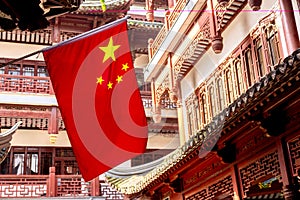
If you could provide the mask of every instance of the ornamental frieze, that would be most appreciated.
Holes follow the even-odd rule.
[[[164,95],[166,91],[169,92],[169,76],[168,74],[161,84],[156,90],[156,98],[157,96],[156,101],[157,105],[160,105],[160,103],[162,99],[163,93]]]
[[[214,173],[222,171],[221,169],[224,165],[220,160],[215,157],[213,160],[209,161],[209,163],[201,163],[201,165],[198,165],[197,168],[190,173],[187,174],[187,176],[183,177],[183,180],[184,188],[188,188],[192,185],[196,183],[204,182],[206,178],[207,178]]]
[[[35,106],[31,106],[25,105],[27,106],[19,105],[2,105],[1,107],[0,105],[1,110],[24,110],[29,111],[27,110],[31,111],[46,112],[46,111],[51,112],[51,108],[47,107]]]

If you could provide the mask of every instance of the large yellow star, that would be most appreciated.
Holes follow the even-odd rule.
[[[103,60],[103,64],[107,59],[111,58],[115,61],[116,60],[115,57],[114,52],[121,46],[119,45],[115,45],[114,47],[113,42],[113,40],[111,36],[108,44],[106,47],[99,47],[105,54]]]

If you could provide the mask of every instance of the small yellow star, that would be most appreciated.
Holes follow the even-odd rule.
[[[127,71],[127,70],[129,67],[127,62],[126,64],[122,64],[123,68],[122,66],[122,70]]]
[[[122,78],[123,77],[118,75],[116,80],[119,84],[122,80],[123,82]]]
[[[121,46],[119,45],[115,45],[114,47],[113,42],[113,40],[111,36],[108,44],[106,47],[99,47],[105,54],[103,60],[103,64],[107,59],[111,58],[115,61],[116,60],[115,57],[114,52]]]
[[[109,81],[109,83],[107,85],[108,89],[112,89],[112,87],[113,83]]]
[[[102,83],[104,80],[101,75],[98,79],[97,77],[97,84],[100,83],[98,84],[102,85]]]

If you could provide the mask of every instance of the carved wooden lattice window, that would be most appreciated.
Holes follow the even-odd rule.
[[[267,72],[265,65],[263,54],[263,49],[262,42],[260,38],[257,38],[254,42],[255,46],[256,60],[258,76],[261,77],[263,77]]]
[[[234,62],[235,82],[236,88],[235,93],[236,91],[236,97],[240,96],[242,93],[244,89],[242,72],[241,63],[240,57],[238,57]]]
[[[277,31],[276,26],[271,24],[265,28],[266,39],[268,47],[268,55],[270,59],[271,63],[270,62],[271,66],[278,64],[280,58],[279,43]]]
[[[132,168],[134,166],[142,165],[156,160],[163,157],[173,151],[170,149],[157,149],[155,150],[149,150],[143,154],[142,154],[131,159],[131,164]]]
[[[3,174],[49,174],[49,169],[52,165],[53,152],[53,148],[33,147],[12,147],[10,152],[4,161],[1,163],[0,168],[0,173]]]
[[[46,175],[49,174],[49,169],[52,165],[52,152],[41,152],[41,159],[40,159],[41,161],[40,174]]]
[[[194,99],[195,113],[195,129],[198,130],[200,129],[201,125],[200,109],[199,104],[199,100],[198,102],[197,98]]]
[[[203,126],[207,123],[208,119],[207,107],[206,104],[207,106],[206,99],[206,94],[204,90],[203,93],[200,94],[199,102],[200,106],[201,120],[201,126],[203,129]]]
[[[29,175],[30,174],[38,174],[39,166],[38,162],[39,164],[38,148],[33,148],[29,147],[25,148],[19,147],[17,149],[16,147],[12,155],[12,162],[13,160],[12,167],[12,174],[22,175],[25,174]]]
[[[27,160],[26,164],[27,162],[26,174],[38,174],[38,166],[39,158],[37,150],[36,152],[31,152],[27,153]]]
[[[226,96],[227,104],[228,104],[232,103],[234,99],[233,82],[232,76],[231,65],[229,65],[224,74],[225,76],[225,82],[226,92]]]
[[[221,77],[217,79],[216,82],[217,86],[216,84],[217,95],[218,111],[222,111],[223,110],[225,106],[224,93],[223,81]]]
[[[254,67],[253,60],[252,56],[251,47],[249,44],[248,48],[243,51],[244,62],[245,72],[245,77],[247,77],[247,81],[248,87],[252,86],[253,83],[254,85],[255,78]]]
[[[48,77],[48,75],[47,70],[45,66],[38,66],[37,71],[37,76],[40,77]]]
[[[216,112],[216,104],[215,100],[216,100],[215,96],[214,89],[213,85],[209,85],[211,86],[208,86],[208,94],[209,110],[209,114],[210,118],[214,118],[212,117],[215,116]]]
[[[188,131],[189,135],[192,135],[194,131],[193,126],[194,122],[191,104],[190,104],[187,111],[188,111],[187,115],[188,123]]]
[[[11,75],[20,75],[21,73],[21,68],[19,64],[15,64],[13,65],[9,65],[8,68],[8,74]]]
[[[22,72],[23,75],[26,76],[34,76],[35,74],[35,67],[32,65],[23,65]]]
[[[203,120],[205,123],[205,119],[203,119],[203,106],[194,92],[192,95],[190,95],[186,101],[187,114],[188,132],[190,136],[194,134],[196,131],[200,130],[203,126]]]
[[[273,176],[271,177],[276,177],[279,179],[281,179],[280,173],[280,169],[279,164],[278,155],[277,151],[273,152],[270,152],[266,154],[261,157],[256,159],[257,160],[251,163],[247,163],[247,166],[240,168],[240,175],[243,188],[243,191],[245,195],[249,191],[250,187],[260,179],[266,176],[271,175]]]

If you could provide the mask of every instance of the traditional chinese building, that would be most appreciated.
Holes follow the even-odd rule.
[[[154,120],[158,123],[162,113],[160,104],[166,94],[176,105],[178,119],[180,146],[175,150],[155,163],[125,171],[112,170],[106,174],[108,182],[128,199],[180,200],[255,199],[299,199],[300,160],[299,91],[300,44],[299,39],[300,31],[299,0],[258,1],[252,0],[208,0],[191,1],[179,0],[174,3],[174,7],[167,13],[164,25],[156,37],[149,40],[149,62],[144,71],[145,82],[151,82],[152,91]]]
[[[2,148],[1,152],[6,159],[2,160],[0,167],[0,198],[14,197],[65,196],[102,196],[108,199],[123,199],[123,195],[112,189],[102,178],[85,183],[81,177],[65,128],[56,100],[43,58],[42,54],[37,54],[18,60],[14,60],[22,57],[85,32],[123,17],[128,14],[132,17],[128,18],[129,35],[134,63],[149,126],[149,138],[146,153],[122,164],[127,168],[148,163],[164,156],[178,147],[179,143],[179,138],[177,121],[176,106],[167,95],[161,100],[161,123],[154,123],[152,116],[151,84],[144,81],[143,71],[149,60],[148,55],[148,38],[154,38],[163,26],[165,9],[167,8],[167,2],[159,1],[154,5],[155,11],[151,8],[149,12],[143,9],[146,3],[142,1],[133,2],[125,0],[121,1],[105,1],[106,11],[102,11],[100,1],[86,0],[78,8],[56,16],[54,14],[49,21],[47,28],[34,31],[17,27],[12,30],[2,28],[0,34],[0,45],[1,49],[0,60],[0,129],[2,135],[9,135],[5,138],[11,139],[10,145],[5,139],[6,149]],[[53,1],[52,9],[57,6],[61,9],[62,5],[56,5],[64,1]],[[3,67],[2,64],[16,61]],[[15,131],[15,123],[20,127]],[[0,16],[6,18],[6,14]]]

